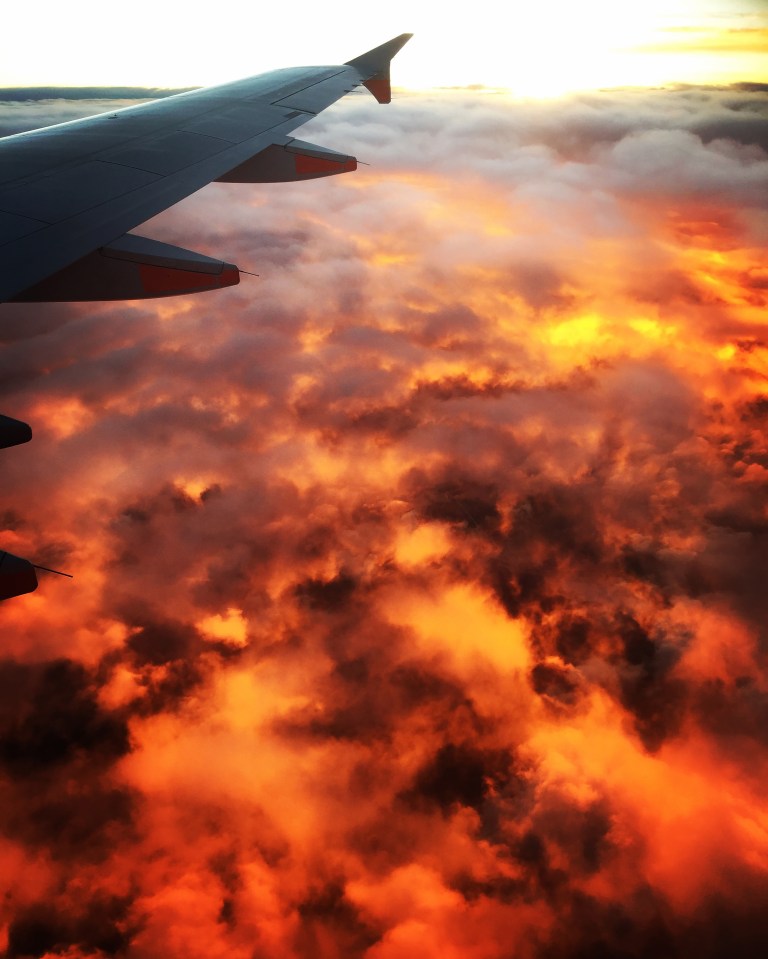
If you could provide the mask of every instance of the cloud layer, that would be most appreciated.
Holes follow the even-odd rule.
[[[401,98],[384,112],[355,96],[300,134],[372,162],[352,176],[296,185],[213,185],[136,231],[230,260],[261,275],[227,292],[147,303],[0,307],[2,411],[33,423],[34,443],[3,454],[3,549],[76,573],[75,582],[46,578],[37,593],[1,606],[0,745],[2,929],[8,956],[353,959],[465,959],[765,955],[768,837],[763,795],[766,767],[766,442],[766,104],[764,90],[698,89],[602,94],[543,105],[480,92]],[[5,125],[15,129],[69,106],[12,104]]]

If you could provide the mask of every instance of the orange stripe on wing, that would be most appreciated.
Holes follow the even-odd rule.
[[[146,294],[160,296],[222,288],[239,284],[240,279],[238,267],[226,263],[220,275],[141,264],[140,269],[141,281]]]
[[[304,154],[296,154],[296,173],[303,175],[308,174],[335,173],[350,172],[357,169],[357,160],[354,158],[350,158],[344,161],[338,161],[333,159],[316,157]]]

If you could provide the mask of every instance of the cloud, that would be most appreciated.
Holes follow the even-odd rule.
[[[32,596],[3,604],[0,730],[1,871],[8,881],[1,932],[9,956],[184,955],[332,957],[499,956],[563,959],[584,955],[719,955],[734,942],[740,956],[762,955],[767,843],[762,810],[766,698],[763,591],[765,450],[764,199],[767,174],[764,94],[755,88],[613,91],[543,105],[476,91],[401,98],[384,114],[354,97],[301,134],[376,162],[353,176],[297,185],[211,185],[138,231],[232,260],[262,275],[226,292],[150,302],[1,308],[3,409],[33,423],[34,443],[4,453],[3,549],[76,573],[73,583],[49,576]],[[83,102],[11,105],[7,124],[42,122],[90,106]]]

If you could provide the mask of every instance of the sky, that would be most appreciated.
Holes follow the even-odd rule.
[[[401,90],[386,108],[366,95],[352,95],[303,128],[301,137],[367,160],[355,173],[301,184],[213,184],[142,226],[139,233],[238,263],[258,274],[223,292],[127,303],[0,305],[0,411],[33,424],[33,442],[3,452],[1,548],[75,575],[72,581],[41,573],[38,592],[0,604],[0,949],[11,959],[187,959],[587,959],[764,957],[768,951],[768,819],[766,812],[768,681],[765,586],[768,381],[768,101],[746,52],[739,84],[644,86],[531,98],[499,90],[489,72],[484,90]],[[0,131],[7,133],[125,103],[52,99],[3,102]],[[137,83],[194,82],[146,75],[143,69],[81,82]],[[725,8],[699,3],[686,8],[692,30]],[[728,4],[733,16],[756,17],[758,4]]]
[[[393,0],[373,11],[356,3],[336,3],[332,9],[302,0],[291,4],[289,17],[248,0],[231,0],[221,14],[190,16],[187,3],[134,0],[119,18],[110,16],[96,0],[78,0],[65,4],[46,4],[42,22],[31,36],[27,9],[21,4],[4,13],[4,32],[13,39],[0,63],[0,86],[59,85],[104,85],[183,86],[219,83],[283,66],[343,62],[405,31],[416,35],[398,59],[397,82],[410,89],[476,84],[508,88],[521,96],[550,96],[598,86],[657,85],[672,82],[727,82],[764,77],[768,71],[768,3],[764,0],[579,0],[551,0],[539,4],[514,0],[500,6],[495,0],[477,0],[469,6]]]

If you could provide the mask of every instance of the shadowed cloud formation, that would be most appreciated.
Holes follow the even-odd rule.
[[[401,98],[384,118],[358,97],[308,126],[302,136],[373,162],[353,175],[297,185],[212,185],[137,231],[223,258],[262,275],[226,292],[144,303],[0,307],[2,410],[34,424],[35,442],[3,454],[3,549],[76,573],[74,582],[45,579],[36,593],[0,607],[0,778],[3,947],[11,957],[186,956],[286,959],[563,959],[765,955],[768,835],[764,806],[768,690],[765,586],[768,375],[766,225],[768,108],[762,88],[611,91],[542,105],[479,92]],[[6,131],[87,110],[89,103],[11,103],[1,123]]]

